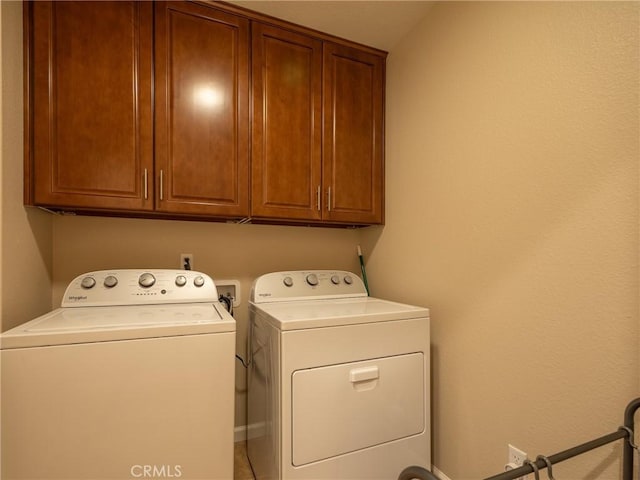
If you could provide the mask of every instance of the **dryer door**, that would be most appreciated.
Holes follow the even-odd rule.
[[[294,371],[292,378],[292,395],[293,465],[299,466],[421,433],[425,427],[424,409],[425,395],[425,359],[422,352],[358,362]]]

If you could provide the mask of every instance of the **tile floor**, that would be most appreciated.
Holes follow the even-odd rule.
[[[235,443],[234,448],[234,480],[255,480],[254,476],[249,463],[246,452],[246,443],[244,441]]]

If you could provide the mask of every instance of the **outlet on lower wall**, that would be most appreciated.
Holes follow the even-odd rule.
[[[508,451],[507,466],[510,466],[512,468],[519,467],[524,465],[525,460],[527,460],[527,455],[525,452],[510,444],[508,444]],[[526,476],[519,477],[515,480],[525,480]]]

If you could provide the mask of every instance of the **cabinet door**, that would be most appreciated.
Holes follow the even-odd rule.
[[[152,166],[152,10],[149,3],[133,1],[97,2],[38,2],[24,4],[29,27],[28,50],[29,55],[28,116],[30,124],[25,172],[32,174],[25,184],[33,191],[25,196],[28,204],[99,209],[149,210],[153,208],[153,200],[148,189]]]
[[[249,21],[207,6],[184,2],[156,2],[155,72],[156,102],[155,123],[157,210],[164,212],[229,216],[247,216],[249,211],[248,182],[249,119],[248,108]]]
[[[310,37],[257,23],[252,24],[252,87],[253,97],[252,150],[252,216],[298,220],[302,219],[317,220],[321,218],[320,196],[321,188],[321,145],[322,45],[320,41]]]
[[[324,193],[327,203],[323,216],[326,220],[339,222],[373,224],[383,223],[383,184],[384,72],[384,57],[345,46],[325,42],[324,49],[324,134],[323,171]]]

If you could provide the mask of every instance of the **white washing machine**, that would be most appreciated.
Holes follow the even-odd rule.
[[[406,465],[419,465],[430,469],[430,364],[429,313],[427,309],[368,297],[362,281],[354,274],[342,271],[293,271],[266,274],[257,279],[252,287],[250,309],[250,362],[248,382],[248,455],[257,480],[323,479],[340,480],[395,480]]]
[[[129,479],[136,478],[233,479],[235,321],[218,301],[217,289],[211,278],[200,272],[176,270],[114,270],[93,272],[77,277],[67,288],[60,308],[6,332],[0,336],[1,388],[1,478],[5,480],[26,479]]]

